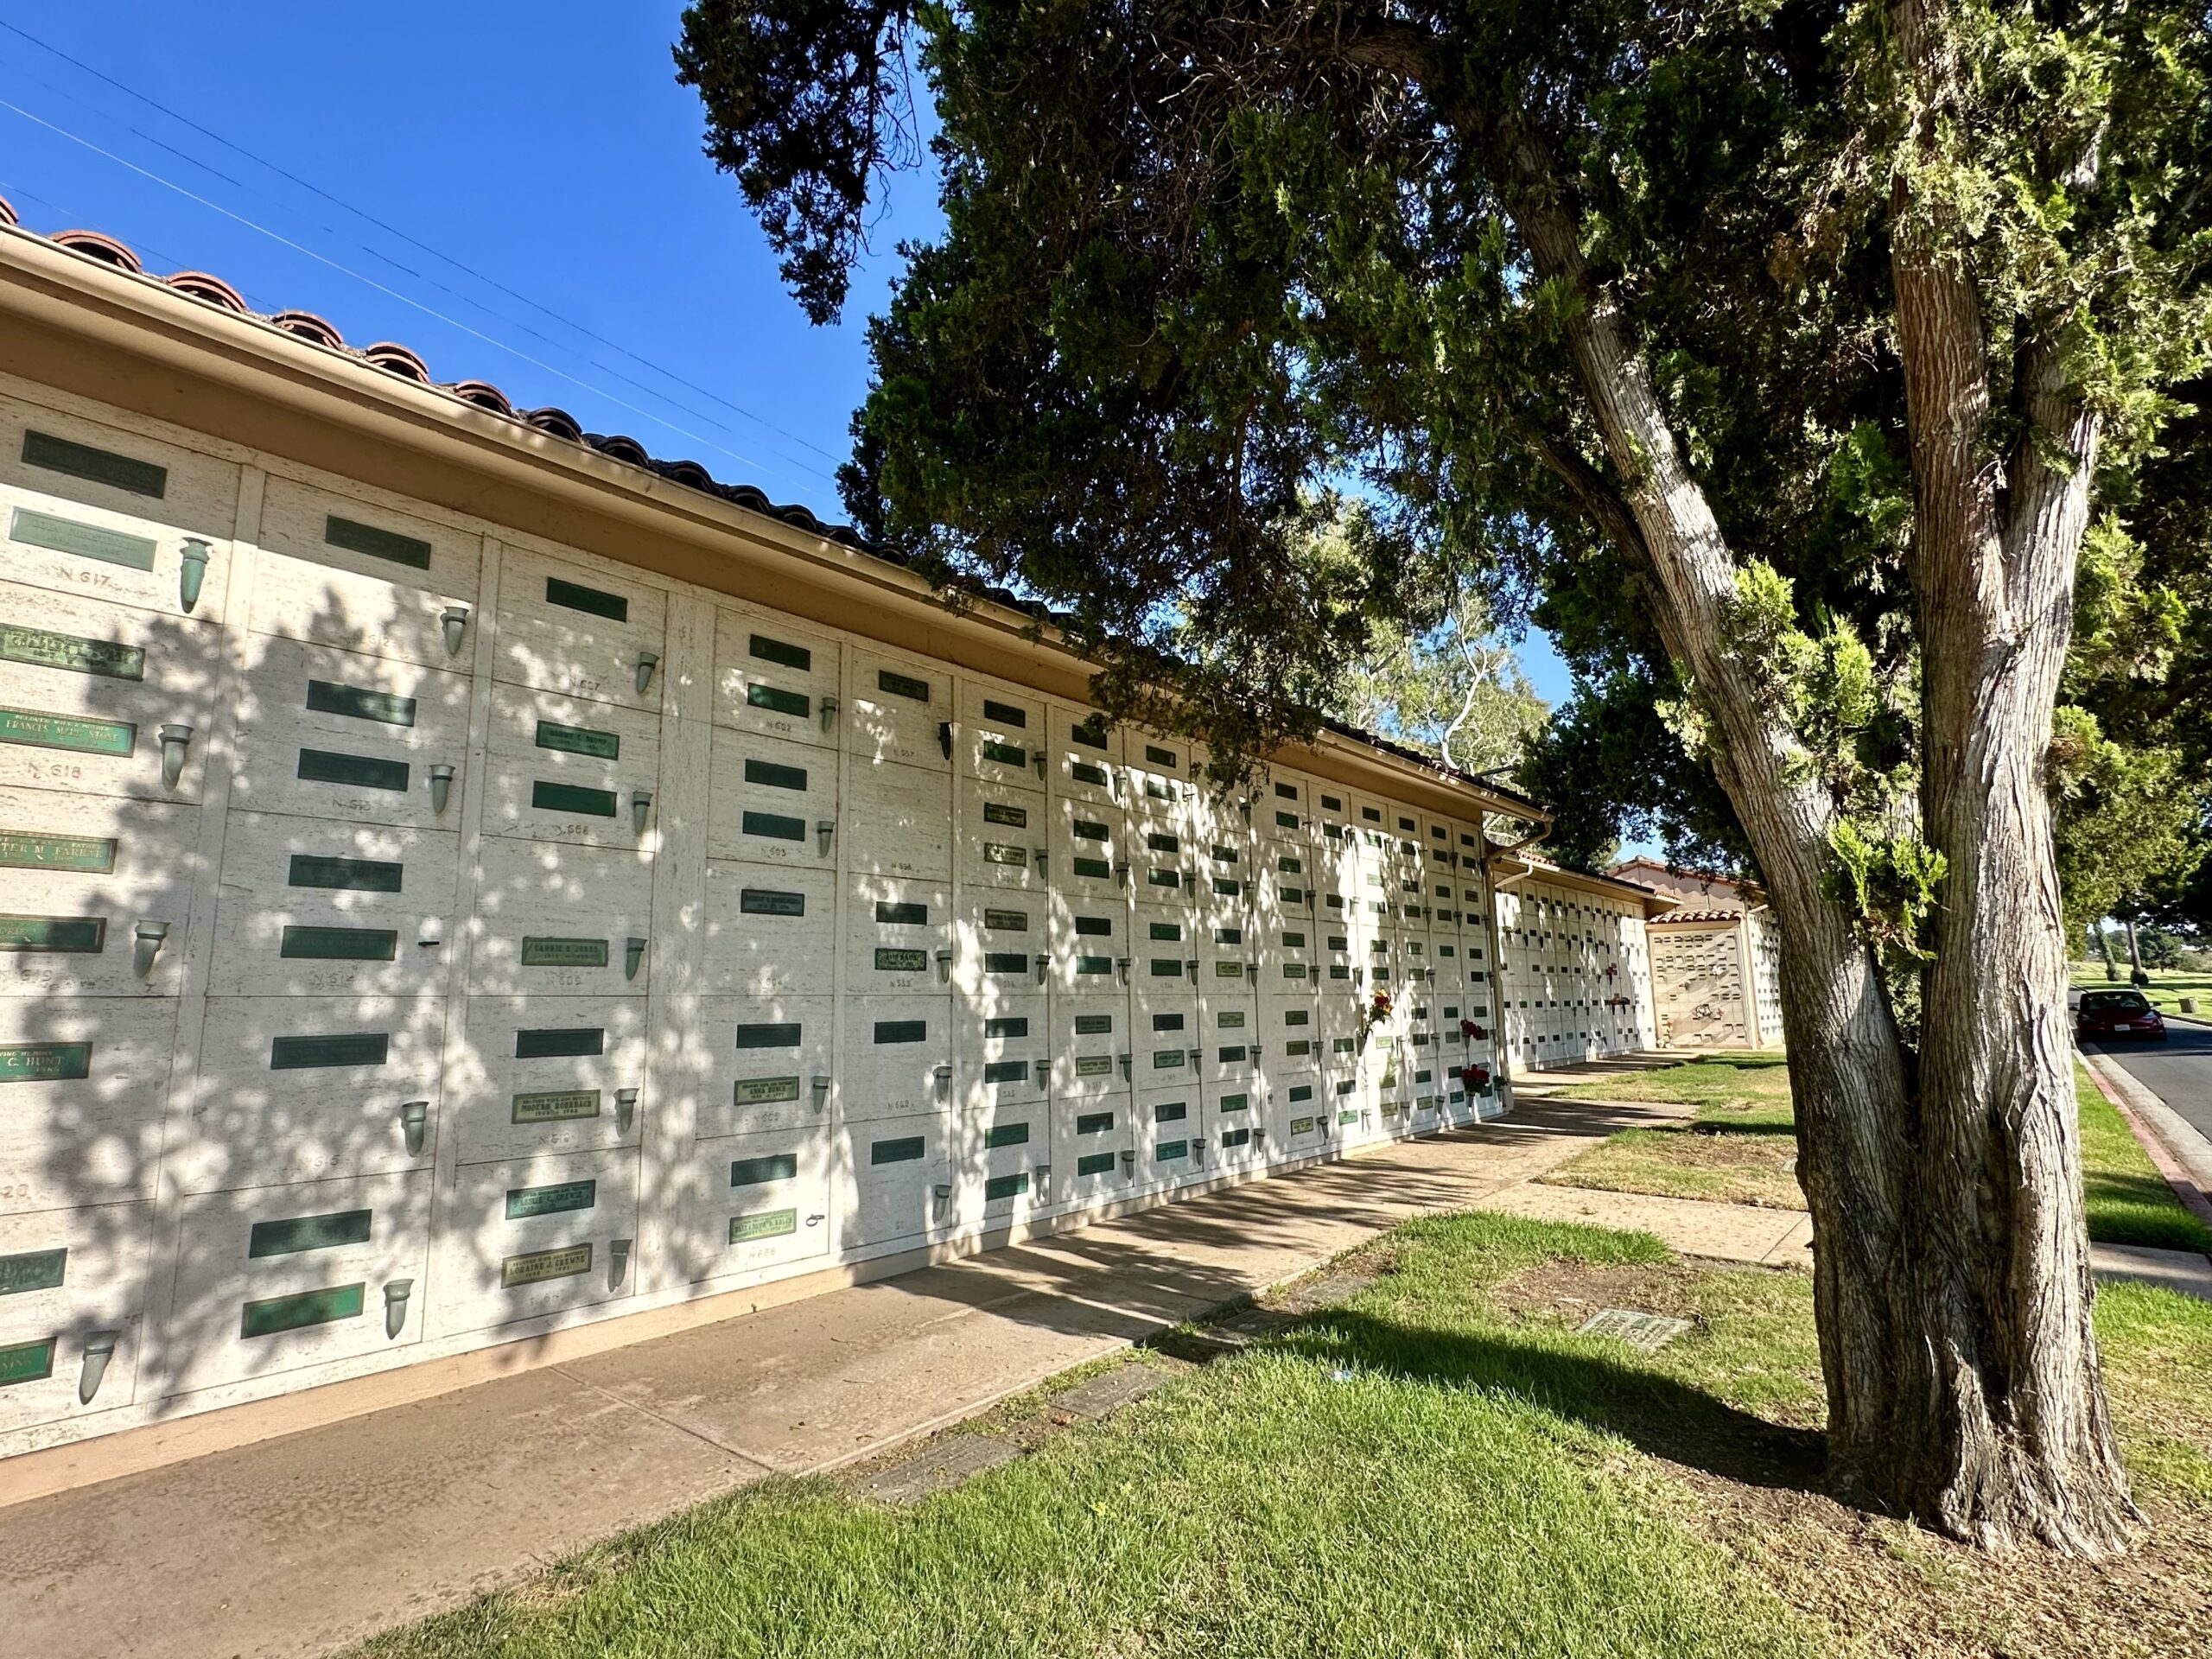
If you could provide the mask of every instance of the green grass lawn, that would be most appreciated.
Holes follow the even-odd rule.
[[[1576,1099],[1667,1101],[1697,1107],[1696,1116],[1686,1125],[1624,1130],[1542,1177],[1548,1184],[1802,1210],[1806,1205],[1789,1166],[1796,1152],[1786,1068],[1773,1061],[1707,1059],[1576,1090]],[[2091,1238],[2104,1243],[2212,1251],[2212,1230],[2181,1205],[2127,1127],[2077,1061],[2076,1088],[2082,1131],[2085,1201]]]
[[[2178,1001],[2184,995],[2196,999],[2196,1018],[2212,1020],[2212,975],[2174,970],[2148,970],[2152,983],[2141,988],[2156,1008],[2167,1014],[2178,1014]],[[2120,981],[2107,982],[2101,963],[2085,964],[2077,963],[2073,965],[2073,983],[2081,989],[2129,988],[2128,969],[2121,963]]]
[[[1046,1435],[1031,1455],[907,1510],[884,1509],[830,1479],[773,1480],[584,1553],[521,1586],[366,1643],[360,1659],[752,1659],[753,1656],[937,1659],[1275,1659],[1587,1656],[1587,1659],[1955,1651],[1920,1637],[2018,1628],[2020,1653],[2169,1655],[2185,1649],[2212,1496],[2212,1307],[2158,1291],[2117,1287],[2100,1301],[2123,1436],[2142,1500],[2161,1522],[2143,1565],[2149,1589],[2107,1618],[2071,1565],[2024,1573],[1818,1497],[1818,1427],[1823,1409],[1806,1274],[1688,1267],[1647,1236],[1476,1214],[1409,1223],[1367,1254],[1384,1274],[1347,1305],[1309,1318],[1254,1349],[1194,1370],[1104,1423]],[[1691,1319],[1693,1332],[1654,1356],[1573,1331],[1592,1306],[1628,1305]],[[1034,1396],[975,1427],[986,1433],[1037,1420],[1050,1401]],[[2061,1610],[2079,1642],[2037,1641],[2046,1601]]]

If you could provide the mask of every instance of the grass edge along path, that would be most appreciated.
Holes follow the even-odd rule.
[[[1674,1659],[1808,1656],[1832,1650],[1821,1632],[1688,1522],[1687,1496],[1632,1449],[1647,1426],[1752,1421],[1685,1381],[1705,1333],[1656,1358],[1548,1319],[1516,1323],[1491,1299],[1499,1282],[1556,1258],[1623,1269],[1673,1261],[1649,1236],[1471,1213],[1408,1223],[1382,1242],[1393,1269],[1345,1306],[1314,1314],[1276,1342],[1194,1370],[1103,1423],[1051,1436],[1031,1455],[907,1509],[883,1509],[830,1479],[772,1480],[583,1553],[531,1583],[370,1641],[356,1659],[673,1659],[677,1656],[995,1659],[1095,1655],[1281,1659],[1316,1656],[1586,1654]],[[1793,1415],[1817,1409],[1817,1387],[1770,1378]],[[1628,1436],[1605,1419],[1626,1403],[1637,1414]],[[1001,1410],[1049,1407],[1049,1391]]]
[[[1740,1059],[1711,1057],[1575,1090],[1573,1099],[1658,1101],[1698,1107],[1697,1117],[1690,1126],[1624,1129],[1555,1167],[1541,1179],[1548,1185],[1803,1210],[1802,1198],[1780,1166],[1795,1150],[1787,1093],[1777,1101],[1772,1080],[1783,1063],[1772,1057],[1746,1055]],[[2081,1132],[2085,1206],[2091,1239],[2099,1243],[2212,1253],[2212,1230],[2184,1206],[2077,1056],[2075,1079]],[[1715,1142],[1753,1143],[1754,1138],[1775,1140],[1766,1167],[1745,1167],[1747,1143],[1727,1147]]]

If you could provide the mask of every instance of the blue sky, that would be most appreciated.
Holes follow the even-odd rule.
[[[558,404],[591,430],[629,433],[658,455],[696,458],[713,474],[842,518],[832,478],[867,379],[864,320],[887,295],[899,238],[930,237],[939,223],[930,180],[908,175],[893,188],[842,325],[812,328],[778,282],[773,258],[735,188],[702,156],[696,95],[676,84],[670,59],[679,5],[385,0],[372,8],[249,4],[153,7],[142,0],[74,0],[67,6],[0,3],[0,188],[31,229],[98,229],[132,246],[152,271],[201,268],[230,281],[257,310],[310,309],[356,345],[397,339],[423,356],[435,378],[492,380],[521,406]],[[1532,634],[1521,653],[1538,690],[1556,703],[1568,677],[1544,639]]]

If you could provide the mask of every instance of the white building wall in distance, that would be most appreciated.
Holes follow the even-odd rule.
[[[1282,768],[1248,798],[1213,793],[1191,747],[1015,685],[296,467],[216,459],[185,434],[12,385],[0,405],[0,1455],[922,1246],[972,1247],[1007,1230],[1497,1113],[1504,1069],[1637,1044],[1604,999],[1630,970],[1619,913],[1541,882],[1497,900],[1508,950],[1492,963],[1476,802],[1461,822]]]

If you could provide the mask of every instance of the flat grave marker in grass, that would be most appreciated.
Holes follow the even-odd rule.
[[[1021,1448],[1011,1442],[971,1434],[947,1437],[873,1475],[861,1484],[861,1491],[877,1500],[894,1505],[910,1504],[959,1485],[976,1476],[1006,1465],[1022,1455]]]
[[[1578,1334],[1611,1337],[1643,1351],[1654,1352],[1694,1328],[1688,1320],[1632,1309],[1605,1308],[1593,1314],[1578,1328]]]

